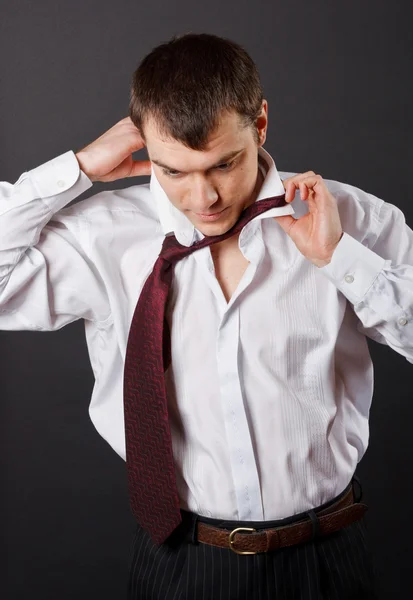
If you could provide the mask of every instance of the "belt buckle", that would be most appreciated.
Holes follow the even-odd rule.
[[[256,532],[256,529],[250,528],[238,527],[240,528],[235,528],[229,535],[229,546],[232,551],[238,554],[243,555],[250,555],[257,554],[257,552],[255,551],[245,551],[237,550],[234,546],[234,538],[235,534],[242,531],[243,532]]]

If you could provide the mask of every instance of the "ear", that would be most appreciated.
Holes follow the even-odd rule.
[[[256,124],[257,132],[259,140],[259,147],[263,145],[266,140],[267,129],[268,125],[268,103],[264,98],[262,102],[261,113],[257,119]]]

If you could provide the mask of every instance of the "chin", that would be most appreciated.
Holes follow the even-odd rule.
[[[222,235],[231,229],[238,220],[238,216],[231,211],[229,211],[229,214],[224,218],[211,222],[207,222],[196,219],[192,220],[193,224],[203,235],[208,236]]]
[[[213,224],[208,225],[202,224],[201,226],[197,226],[197,228],[203,235],[208,236],[213,236],[222,235],[226,233],[231,227],[232,226],[229,226]]]
[[[235,223],[236,223],[237,219],[230,218],[232,219],[226,219],[221,222],[217,222],[205,223],[206,222],[198,223],[194,223],[195,227],[205,236],[210,236],[223,235],[232,228]]]

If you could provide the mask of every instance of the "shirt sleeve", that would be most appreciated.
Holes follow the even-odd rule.
[[[376,212],[372,210],[371,219],[371,228],[375,241],[370,248],[345,231],[338,245],[329,264],[320,269],[351,303],[360,321],[358,328],[364,334],[378,342],[389,346],[413,364],[413,231],[406,223],[404,215],[401,210],[392,204],[381,201]]]
[[[70,151],[30,171],[23,173],[15,184],[0,181],[0,330],[34,330],[49,331],[59,329],[65,325],[81,318],[94,321],[104,320],[108,316],[109,308],[104,286],[94,264],[88,256],[88,233],[87,223],[75,210],[63,209],[70,201],[92,186],[92,181],[81,171],[74,152]]]

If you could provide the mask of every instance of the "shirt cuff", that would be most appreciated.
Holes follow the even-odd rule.
[[[93,183],[81,169],[73,151],[71,150],[29,171],[28,174],[40,198],[41,197],[54,213],[72,200],[91,187]]]
[[[334,252],[331,260],[329,264],[319,269],[346,297],[351,303],[356,304],[362,300],[377,277],[384,267],[387,261],[348,234],[344,232],[342,237]]]

